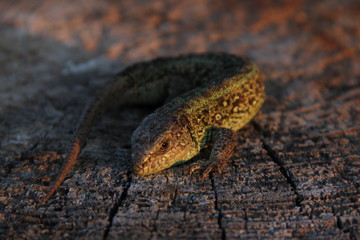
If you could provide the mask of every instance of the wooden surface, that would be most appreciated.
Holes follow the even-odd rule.
[[[0,239],[114,239],[122,237],[133,239],[282,239],[290,238],[311,239],[359,239],[360,233],[360,173],[360,26],[360,1],[189,1],[122,1],[121,5],[112,1],[45,1],[0,1]],[[133,176],[128,171],[130,137],[140,120],[153,109],[131,108],[112,111],[95,127],[77,164],[50,202],[45,206],[38,203],[57,174],[70,143],[74,127],[85,104],[108,79],[110,75],[132,63],[156,57],[207,51],[224,51],[251,57],[263,71],[267,89],[267,100],[260,114],[242,130],[237,150],[221,176],[213,176],[201,182],[196,174],[188,177],[184,165],[167,170],[148,178]]]

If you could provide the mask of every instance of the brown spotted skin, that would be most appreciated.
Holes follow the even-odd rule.
[[[264,85],[258,68],[248,60],[227,55],[219,55],[218,64],[205,78],[209,81],[188,93],[179,96],[159,109],[143,121],[133,134],[132,141],[132,160],[134,167],[134,172],[140,175],[146,175],[158,172],[180,162],[189,160],[196,155],[207,142],[207,134],[214,132],[219,137],[215,140],[210,159],[211,164],[204,170],[204,177],[213,170],[219,171],[231,155],[237,141],[236,132],[252,119],[260,108],[264,100]],[[161,146],[161,142],[166,142],[166,152]],[[177,119],[183,119],[179,124]],[[222,69],[217,71],[216,67]],[[180,146],[181,142],[186,143]],[[225,66],[221,66],[223,62]]]
[[[190,159],[199,153],[208,140],[211,133],[214,137],[214,146],[211,153],[209,162],[204,171],[203,176],[207,176],[211,172],[219,173],[232,154],[237,142],[237,131],[252,119],[260,108],[264,100],[264,85],[258,68],[247,59],[224,53],[214,54],[194,54],[173,58],[160,58],[147,62],[139,63],[129,67],[114,77],[114,81],[105,88],[104,92],[95,99],[86,109],[75,134],[73,147],[57,179],[43,200],[44,204],[58,188],[74,164],[84,145],[91,128],[101,116],[103,112],[111,107],[126,104],[150,104],[159,103],[165,99],[174,98],[170,101],[145,118],[134,132],[131,139],[132,147],[132,163],[134,173],[142,176],[155,173]],[[168,75],[176,76],[184,81],[184,86],[188,86],[184,93],[177,96],[169,96],[172,85],[169,81]]]

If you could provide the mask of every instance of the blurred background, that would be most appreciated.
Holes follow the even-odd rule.
[[[233,0],[219,1],[206,0],[192,1],[188,0],[180,1],[148,1],[144,0],[104,1],[86,0],[38,1],[0,1],[0,20],[2,24],[18,29],[24,30],[30,34],[46,37],[64,45],[80,48],[95,55],[103,55],[111,59],[117,58],[132,62],[157,56],[190,52],[219,51],[229,51],[240,54],[245,54],[258,58],[269,64],[291,67],[295,64],[294,60],[301,58],[303,62],[317,62],[323,52],[339,51],[352,48],[359,44],[354,37],[358,35],[359,9],[359,2],[349,0],[340,2],[336,1],[271,1],[267,0],[247,1],[237,1]],[[315,56],[306,52],[319,51]]]

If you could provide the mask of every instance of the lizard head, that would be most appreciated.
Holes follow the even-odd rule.
[[[158,172],[162,170],[170,167],[175,164],[188,160],[197,153],[195,144],[187,127],[186,128],[187,123],[184,117],[172,116],[168,116],[172,114],[161,114],[156,112],[146,117],[141,123],[137,129],[133,132],[131,140],[132,145],[131,154],[133,170],[136,174],[142,176]]]

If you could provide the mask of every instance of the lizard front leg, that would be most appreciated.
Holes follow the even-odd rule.
[[[190,173],[203,168],[203,172],[201,178],[202,180],[206,178],[210,173],[218,174],[222,172],[223,168],[233,153],[235,148],[237,144],[238,137],[238,133],[230,129],[224,128],[216,128],[212,130],[214,135],[211,137],[213,143],[213,147],[210,156],[209,161],[200,161],[192,165],[189,169]]]
[[[202,180],[209,175],[209,173],[219,174],[233,153],[235,148],[237,144],[238,136],[237,132],[230,129],[224,128],[218,128],[215,130],[214,143],[210,156],[210,160],[209,164],[205,169],[202,175]]]

